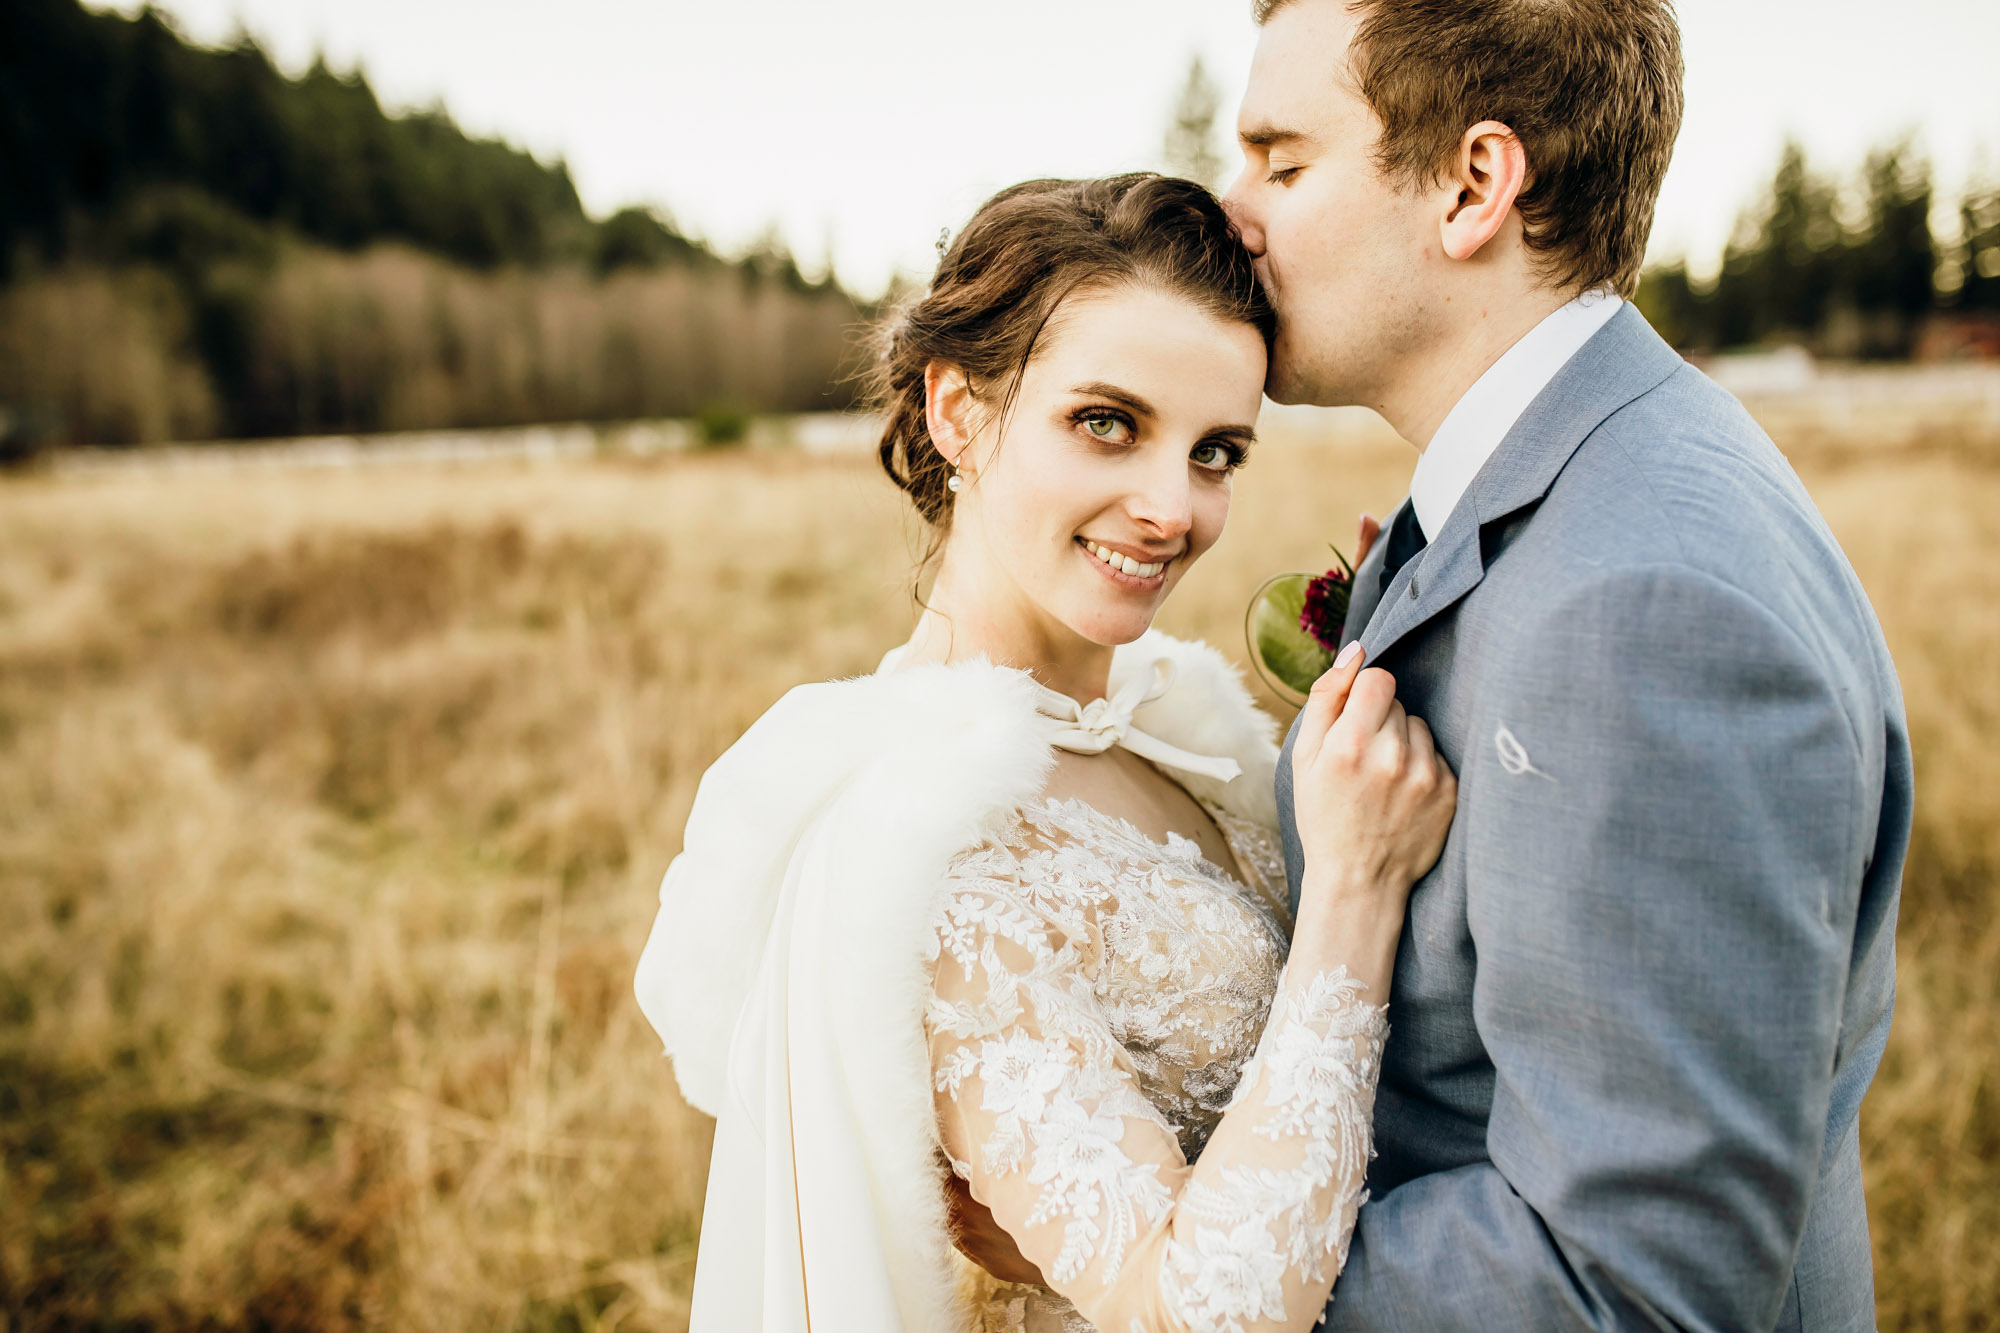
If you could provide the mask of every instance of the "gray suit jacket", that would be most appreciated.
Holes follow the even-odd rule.
[[[1834,539],[1783,457],[1735,400],[1686,364],[1628,306],[1606,325],[1533,402],[1431,543],[1375,600],[1381,545],[1361,567],[1350,623],[1412,713],[1426,718],[1459,778],[1459,807],[1439,865],[1414,889],[1394,977],[1370,1190],[1327,1320],[1335,1330],[1774,1329],[1828,1333],[1874,1328],[1872,1266],[1858,1155],[1857,1112],[1887,1040],[1894,986],[1893,931],[1911,814],[1911,767],[1899,687],[1873,611]],[[1302,861],[1292,807],[1288,740],[1278,790],[1295,905]]]

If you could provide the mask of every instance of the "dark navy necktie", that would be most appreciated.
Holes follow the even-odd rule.
[[[1398,570],[1425,549],[1428,540],[1417,518],[1413,503],[1405,503],[1399,510],[1388,535],[1380,577],[1380,592],[1385,595]]]

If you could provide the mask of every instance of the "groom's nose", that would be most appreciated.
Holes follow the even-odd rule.
[[[1236,228],[1245,247],[1253,256],[1260,257],[1264,254],[1264,237],[1260,221],[1249,201],[1247,187],[1251,173],[1248,164],[1231,185],[1221,201],[1224,211]]]

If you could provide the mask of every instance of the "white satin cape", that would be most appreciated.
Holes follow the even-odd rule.
[[[700,1235],[691,1333],[927,1333],[964,1328],[967,1264],[950,1242],[922,1016],[928,986],[932,908],[948,863],[1039,793],[1051,764],[1050,720],[1039,713],[1027,674],[978,661],[802,686],[787,694],[704,774],[678,855],[660,886],[661,908],[637,970],[638,1002],[664,1041],[686,1100],[718,1119]],[[1233,813],[1274,826],[1275,722],[1253,704],[1237,670],[1211,648],[1153,632],[1115,653],[1109,693],[1164,656],[1175,665],[1173,688],[1134,714],[1135,727],[1194,753],[1235,758],[1244,772],[1231,782],[1183,776],[1188,791]]]

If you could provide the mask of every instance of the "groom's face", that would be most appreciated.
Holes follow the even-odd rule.
[[[1237,124],[1246,166],[1225,200],[1280,315],[1280,329],[1271,358],[1267,391],[1274,401],[1377,406],[1383,371],[1418,343],[1436,304],[1423,285],[1439,239],[1424,193],[1399,190],[1380,174],[1373,157],[1381,126],[1348,74],[1348,50],[1355,24],[1343,0],[1294,0],[1266,21]]]

